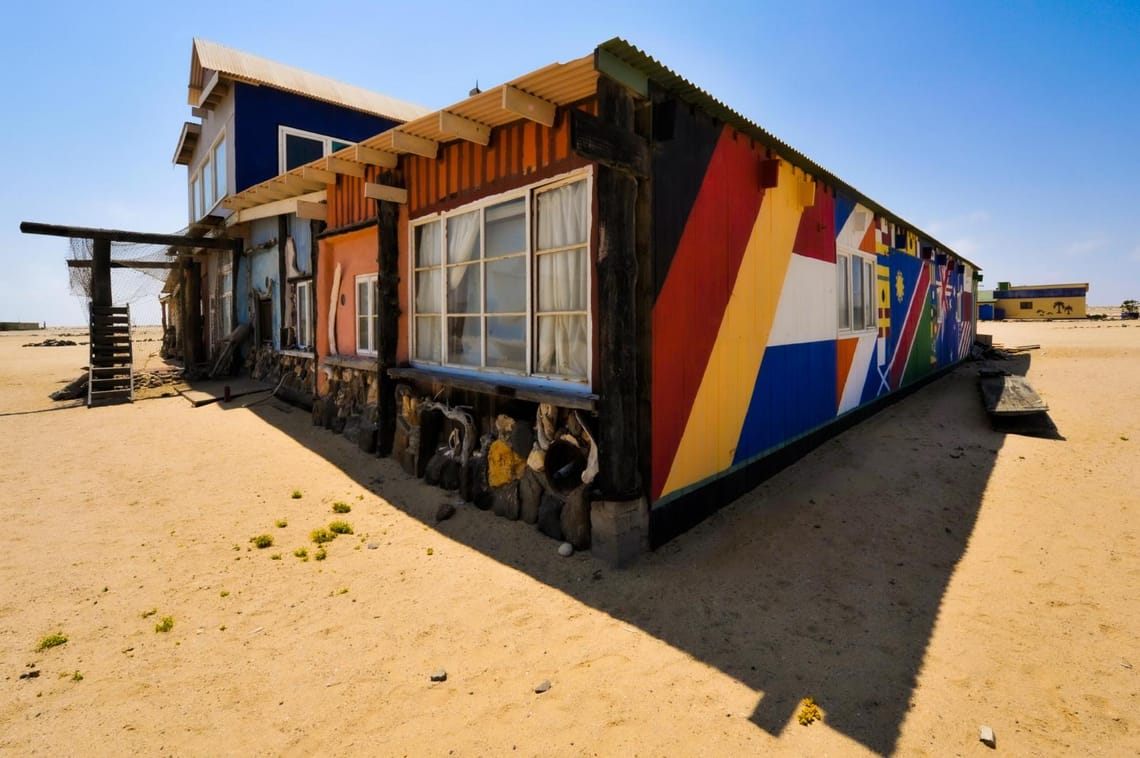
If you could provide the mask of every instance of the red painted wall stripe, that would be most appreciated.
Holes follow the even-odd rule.
[[[652,498],[658,498],[664,486],[720,327],[763,195],[758,163],[762,155],[752,149],[747,139],[735,139],[733,130],[725,126],[702,180],[700,192],[691,211],[653,311],[652,448]]]

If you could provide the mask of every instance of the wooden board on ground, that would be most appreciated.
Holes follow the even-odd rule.
[[[178,388],[179,393],[196,407],[204,405],[224,399],[226,386],[230,386],[230,395],[231,399],[258,392],[265,392],[272,391],[275,385],[271,383],[246,377],[233,377],[226,379],[196,380],[187,383],[188,389],[180,384]]]
[[[1023,377],[1008,375],[980,376],[979,385],[987,413],[994,416],[1016,416],[1048,411],[1048,406]]]

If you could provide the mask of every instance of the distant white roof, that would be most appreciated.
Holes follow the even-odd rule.
[[[403,122],[413,120],[430,112],[428,108],[292,67],[195,37],[193,43],[189,86],[192,91],[203,92],[210,84],[215,72],[221,77],[272,87],[337,105]]]

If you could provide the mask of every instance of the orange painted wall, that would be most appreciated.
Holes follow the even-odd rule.
[[[319,326],[316,340],[318,356],[322,359],[329,355],[328,320],[330,302],[333,296],[331,289],[336,265],[341,264],[341,277],[339,289],[336,294],[337,302],[335,334],[338,355],[356,355],[355,319],[356,307],[355,276],[363,274],[377,273],[377,232],[375,227],[367,227],[347,234],[319,240],[317,279],[317,321]],[[318,377],[320,389],[324,377]],[[344,304],[340,303],[340,295],[344,295]]]

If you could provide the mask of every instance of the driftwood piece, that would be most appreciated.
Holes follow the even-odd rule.
[[[420,404],[419,408],[426,410],[437,410],[447,418],[457,422],[463,426],[463,438],[461,442],[461,451],[459,461],[461,466],[467,463],[473,450],[475,433],[474,423],[470,414],[458,408],[453,408],[445,404],[434,401],[427,401]]]

